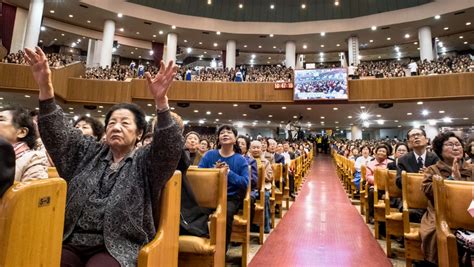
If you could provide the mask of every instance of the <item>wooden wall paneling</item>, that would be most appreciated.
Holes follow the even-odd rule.
[[[77,62],[61,68],[52,69],[52,80],[56,95],[65,100],[67,100],[68,90],[68,79],[71,77],[80,77],[85,75],[85,68],[83,64],[79,62]]]
[[[10,89],[29,90],[33,90],[38,91],[38,86],[34,80],[29,66],[25,65],[12,64],[8,63],[0,63],[0,88]]]
[[[67,101],[78,102],[96,103],[113,104],[124,102],[131,102],[131,83],[129,82],[99,80],[92,80],[76,78],[69,78],[68,81]]]

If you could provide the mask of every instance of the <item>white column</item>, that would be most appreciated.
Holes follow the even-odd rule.
[[[430,125],[426,125],[425,124],[424,129],[426,133],[426,137],[431,140],[432,140],[438,135],[439,131],[438,132],[438,127]]]
[[[11,53],[15,53],[19,51],[24,49],[25,38],[27,21],[28,15],[28,11],[24,9],[17,7],[15,18],[14,26],[12,35],[12,39],[10,51]]]
[[[354,66],[356,66],[360,63],[359,56],[359,46],[358,37],[352,36],[353,37],[349,37],[348,42],[348,66],[351,66],[349,65],[354,64]]]
[[[294,69],[295,69],[296,53],[296,46],[294,41],[287,41],[286,43],[285,54],[286,52],[285,61],[285,66],[289,68],[290,67]]]
[[[89,39],[88,46],[86,64],[87,67],[99,67],[100,65],[101,53],[102,45],[102,41],[93,39]]]
[[[102,45],[100,55],[100,66],[104,68],[107,66],[111,67],[112,57],[112,51],[114,38],[115,28],[115,22],[111,20],[106,20],[104,24],[104,27],[102,41]]]
[[[339,54],[341,67],[346,68],[348,67],[346,59],[344,52],[342,52],[340,53]]]
[[[226,64],[225,68],[229,69],[235,69],[236,61],[236,41],[234,40],[228,40],[226,46]]]
[[[178,38],[176,33],[168,33],[167,38],[167,47],[166,56],[165,65],[167,65],[169,61],[174,60],[172,61],[176,62],[177,42],[177,38]]]
[[[362,131],[358,126],[354,125],[351,128],[351,136],[352,140],[362,139]]]
[[[296,63],[296,69],[303,69],[304,67],[305,55],[303,54],[299,54],[297,58],[298,58],[297,62]]]
[[[33,48],[37,46],[38,44],[39,37],[41,24],[44,5],[44,0],[31,0],[28,13],[26,33],[24,47]]]
[[[418,36],[420,48],[420,59],[423,60],[428,59],[426,60],[432,61],[434,58],[433,52],[432,41],[431,29],[429,26],[425,26],[418,29]]]

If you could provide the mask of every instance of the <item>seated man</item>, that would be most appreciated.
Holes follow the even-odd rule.
[[[3,138],[13,146],[15,153],[16,160],[15,179],[17,181],[25,181],[32,178],[48,178],[48,174],[47,170],[48,166],[48,161],[45,153],[42,151],[35,150],[36,141],[37,137],[35,133],[35,129],[33,121],[27,110],[20,107],[4,107],[0,109],[0,137]]]
[[[265,173],[264,175],[265,179],[265,208],[264,206],[265,211],[265,215],[264,232],[269,234],[270,230],[270,198],[272,183],[273,175],[273,171],[272,166],[269,161],[265,159],[262,149],[262,145],[260,141],[252,141],[250,145],[250,153],[251,157],[257,161],[258,168],[263,165]],[[253,221],[253,217],[255,212],[255,207],[253,204],[251,207],[251,221]],[[258,191],[252,191],[251,195],[252,193],[257,196],[254,198],[259,198]]]
[[[8,142],[1,138],[0,139],[0,198],[3,194],[13,183],[15,175],[15,154],[12,146]]]

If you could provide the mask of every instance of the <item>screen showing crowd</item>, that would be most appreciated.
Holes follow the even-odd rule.
[[[294,100],[314,100],[337,99],[348,99],[348,95],[347,70],[344,68],[331,68],[329,69],[297,70],[295,71],[294,88]]]

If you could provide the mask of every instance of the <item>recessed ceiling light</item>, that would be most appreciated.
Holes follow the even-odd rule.
[[[359,108],[364,109],[365,109],[365,106],[362,106]]]
[[[216,47],[219,45],[216,43],[214,43],[213,46]]]
[[[243,4],[239,4],[238,6],[241,10],[243,8]]]
[[[239,105],[237,104],[233,104],[234,107],[237,107]]]
[[[274,116],[272,115],[268,115],[269,118],[270,116],[270,118]]]
[[[137,31],[136,34],[139,35],[141,33]]]
[[[204,43],[200,42],[199,41],[199,45],[202,45]]]
[[[61,36],[65,36],[65,34],[63,33],[61,33]]]
[[[242,46],[245,48],[247,48],[247,45]]]
[[[138,50],[137,46],[136,48],[135,46],[135,50]]]
[[[207,115],[211,115],[211,111],[207,111],[206,113]]]
[[[427,110],[422,110],[422,114],[423,116],[427,116],[430,112]]]
[[[71,14],[67,15],[70,17],[68,18],[73,18],[75,16]]]
[[[132,51],[129,53],[134,54],[134,52]]]
[[[87,20],[87,23],[90,24],[92,22],[89,20]]]
[[[468,117],[464,117],[463,120],[469,120],[469,118]]]
[[[339,122],[337,121],[335,121],[335,124],[339,124]]]
[[[322,119],[325,119],[325,117],[323,116],[319,117]]]
[[[217,31],[216,34],[219,35],[222,33],[219,31]]]
[[[245,114],[241,114],[245,117],[248,115],[244,113]]]
[[[30,98],[32,96],[28,95],[24,95],[25,98]]]
[[[418,45],[418,42],[414,42],[414,45]]]
[[[46,29],[46,27],[42,26],[40,28],[41,31],[45,31]]]
[[[305,9],[306,8],[306,4],[302,4],[301,7],[303,9]]]
[[[399,128],[400,128],[403,126],[401,125],[396,126]]]
[[[346,117],[350,119],[353,117],[351,116]]]
[[[325,32],[321,32],[320,34],[321,36],[325,36],[327,34]]]
[[[394,120],[394,122],[400,122],[398,120]]]
[[[446,31],[447,30],[449,30],[449,27],[444,27],[443,29]]]
[[[341,44],[336,44],[337,47],[341,46],[339,45]]]
[[[57,38],[54,38],[54,41],[57,41]]]
[[[382,116],[379,114],[377,114],[376,117],[380,118]]]
[[[405,36],[404,37],[408,39],[409,37],[410,39],[410,35],[409,34],[405,34]]]
[[[326,46],[323,44],[319,46],[322,48],[324,48]]]
[[[417,103],[418,105],[422,105],[424,103],[422,101],[418,101]]]
[[[257,47],[260,49],[263,47],[260,45]]]
[[[459,36],[459,39],[463,39],[463,36]]]
[[[408,112],[407,115],[410,116],[413,114],[410,112]]]
[[[276,49],[278,47],[274,46],[273,45],[273,49]]]
[[[194,110],[194,113],[198,113],[200,111],[198,110]]]
[[[339,109],[336,107],[334,107],[333,110],[335,110],[335,111]]]
[[[153,38],[156,38],[156,35],[153,35]]]
[[[449,117],[445,117],[444,119],[443,117],[443,122],[447,123],[451,123],[452,121],[453,120]]]
[[[148,107],[152,107],[152,104],[150,103],[147,104]]]
[[[308,110],[312,110],[312,108],[310,107],[305,108]]]
[[[467,26],[471,25],[471,22],[466,22],[465,26],[466,25]]]
[[[292,117],[295,119],[297,119],[299,117],[295,115],[295,116]]]
[[[274,37],[274,34],[270,34],[269,37]]]
[[[436,19],[440,19],[442,17],[439,15],[435,15],[434,18]]]
[[[270,6],[270,9],[274,9],[275,7],[274,3],[273,5],[272,3]]]
[[[307,49],[307,45],[303,45],[303,49]]]
[[[466,42],[465,40],[464,44],[468,44],[467,40]]]
[[[280,107],[285,110],[287,107],[285,106]]]
[[[374,43],[373,42],[372,38],[371,40],[369,40],[370,43]]]
[[[339,6],[339,1],[335,1],[334,5],[337,6]]]
[[[391,40],[391,37],[387,37],[387,40]]]
[[[160,29],[159,34],[162,35],[163,33],[162,29],[161,31]]]
[[[174,25],[171,26],[172,29],[176,29],[176,26]]]
[[[374,25],[375,26],[371,26],[371,30],[374,31],[378,28]]]
[[[440,114],[444,114],[446,112],[444,110],[440,110],[439,112]]]
[[[56,13],[55,12],[55,10],[50,10],[49,12],[52,14]]]
[[[124,32],[124,28],[120,28],[119,31]]]
[[[122,13],[118,13],[117,16],[117,17],[122,18],[123,16],[123,14]]]

